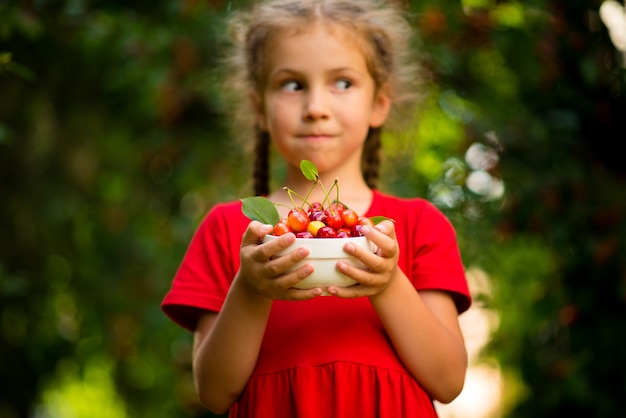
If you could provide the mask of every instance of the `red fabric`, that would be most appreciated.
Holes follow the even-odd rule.
[[[428,396],[401,363],[367,298],[343,299],[332,297],[320,297],[312,300],[296,302],[274,301],[257,365],[241,398],[231,411],[231,417],[337,417],[435,417],[436,413]],[[194,330],[199,309],[219,311],[238,268],[241,237],[249,221],[241,212],[241,202],[216,205],[207,216],[198,229],[162,305],[164,312],[178,324],[190,330]],[[394,219],[400,250],[399,266],[411,280],[417,290],[436,289],[450,291],[460,314],[469,308],[471,301],[453,227],[440,211],[423,199],[400,199],[375,191],[371,206],[365,216],[383,215]]]

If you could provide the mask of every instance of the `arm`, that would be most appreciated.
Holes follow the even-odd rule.
[[[292,273],[284,274],[288,268],[308,255],[307,249],[297,250],[283,257],[272,259],[272,255],[290,245],[296,237],[291,234],[286,234],[279,239],[266,244],[259,245],[259,238],[269,232],[267,226],[257,222],[251,222],[244,234],[241,247],[241,261],[240,268],[229,290],[222,308],[219,313],[207,311],[200,316],[194,336],[193,366],[196,389],[202,403],[209,409],[217,413],[225,413],[242,392],[255,367],[273,299],[301,300],[319,296],[322,289],[299,290],[290,288],[312,272],[311,267],[306,265]]]
[[[398,266],[398,248],[393,222],[382,222],[374,228],[369,229],[364,235],[380,248],[375,255],[364,250],[347,246],[346,251],[358,258],[368,267],[369,271],[358,270],[345,263],[339,263],[337,267],[360,284],[349,288],[328,288],[329,293],[342,297],[369,296],[373,307],[380,318],[398,354],[410,372],[433,398],[444,403],[452,401],[460,392],[463,386],[467,365],[467,353],[458,321],[458,314],[451,296],[444,291],[426,290],[418,292]]]
[[[398,269],[398,275],[384,291],[371,297],[372,304],[382,321],[399,355],[409,370],[431,396],[440,402],[447,403],[457,397],[463,387],[467,365],[467,353],[458,321],[456,308],[450,296],[442,291],[422,291],[418,293],[403,273]]]
[[[256,362],[272,300],[264,300],[251,294],[244,288],[234,283],[219,314],[207,311],[200,317],[194,336],[194,347],[193,366],[196,389],[202,403],[210,410],[217,413],[225,413],[236,400],[244,388]]]

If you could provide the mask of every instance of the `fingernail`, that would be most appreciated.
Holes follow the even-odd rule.
[[[370,232],[371,228],[369,226],[365,226],[365,225],[361,227],[361,233],[364,234],[368,234]]]

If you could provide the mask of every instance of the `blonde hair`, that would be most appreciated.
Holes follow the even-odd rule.
[[[392,98],[392,118],[416,100],[420,78],[418,62],[413,55],[414,51],[411,44],[412,30],[401,9],[395,5],[382,0],[269,0],[257,4],[248,11],[234,12],[230,22],[234,51],[228,62],[228,82],[224,84],[237,98],[247,100],[252,90],[260,95],[264,88],[268,72],[266,61],[267,49],[275,38],[280,35],[300,33],[315,24],[323,24],[332,29],[339,28],[357,40],[362,49],[368,68],[377,88],[385,87]],[[268,194],[269,137],[255,126],[253,118],[243,122],[256,129],[255,194]],[[371,129],[365,144],[363,163],[363,174],[370,187],[376,186],[380,161],[380,128]],[[252,107],[250,112],[237,112],[239,116],[254,115]]]

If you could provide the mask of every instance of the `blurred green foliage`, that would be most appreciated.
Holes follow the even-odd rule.
[[[173,325],[158,307],[198,222],[213,203],[248,195],[250,154],[233,137],[218,68],[225,41],[224,17],[247,1],[44,1],[0,2],[0,383],[0,417],[209,417],[194,395],[190,370],[191,335]],[[492,292],[475,300],[498,312],[500,323],[484,356],[496,358],[516,390],[502,416],[540,418],[575,412],[586,416],[614,417],[626,390],[626,329],[621,324],[626,315],[626,172],[619,144],[625,136],[626,97],[624,55],[614,48],[598,13],[602,1],[405,1],[420,36],[417,46],[432,76],[427,99],[416,112],[416,123],[400,133],[385,135],[384,188],[400,195],[422,195],[439,204],[455,223],[466,266],[484,270],[491,280]],[[471,149],[480,151],[477,158],[469,159]]]

